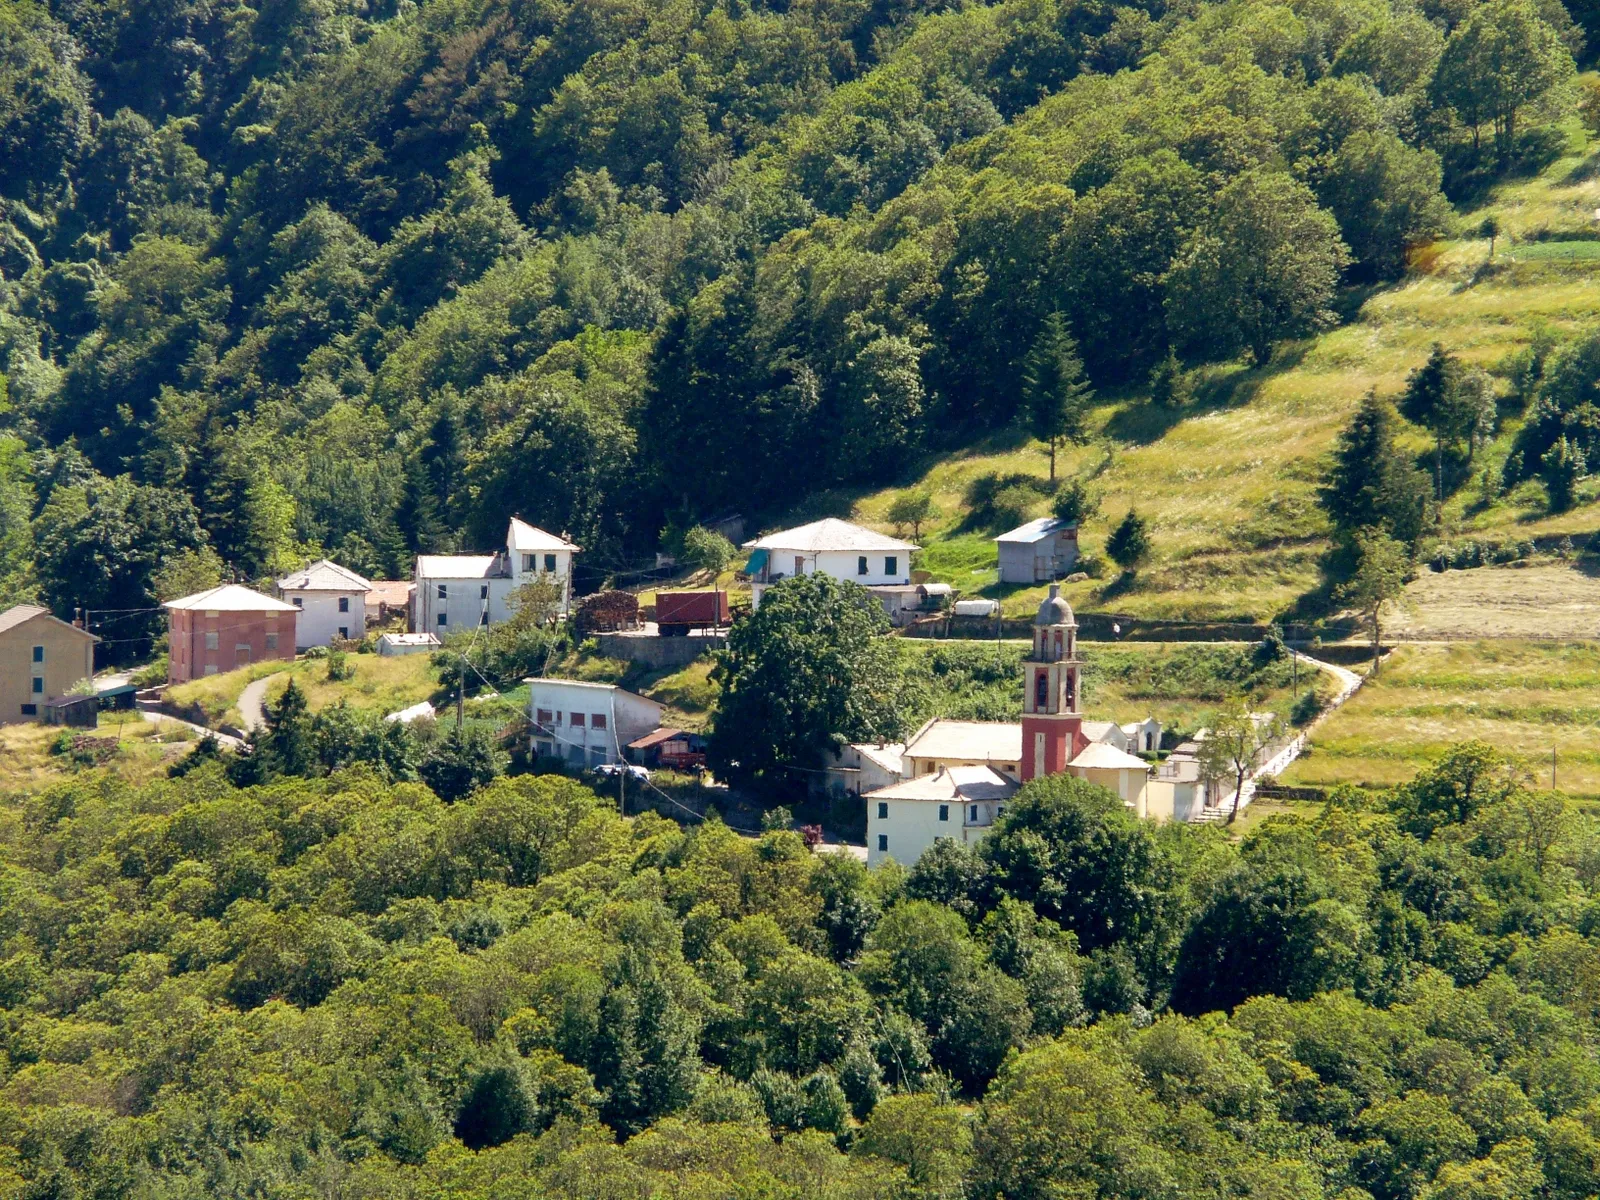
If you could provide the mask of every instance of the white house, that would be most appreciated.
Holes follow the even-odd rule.
[[[841,581],[849,580],[869,588],[901,589],[911,586],[911,555],[920,547],[834,518],[829,518],[775,533],[743,544],[751,554],[744,571],[751,577],[752,607],[759,607],[765,589],[782,579],[821,572]]]
[[[858,795],[897,783],[903,778],[902,758],[905,747],[900,743],[860,743],[847,745],[831,755],[825,768],[824,787],[832,793]]]
[[[419,555],[416,560],[412,601],[412,632],[440,635],[498,624],[512,615],[507,598],[519,587],[542,574],[554,575],[561,583],[560,615],[566,615],[571,609],[571,557],[581,549],[567,540],[512,518],[509,525],[505,550],[483,555]]]
[[[313,646],[331,644],[335,638],[361,638],[365,631],[367,595],[372,589],[371,583],[354,572],[324,558],[276,582],[278,596],[302,611],[296,622],[296,650],[303,650]]]
[[[908,779],[870,793],[867,797],[867,843],[869,867],[891,857],[908,867],[939,838],[950,838],[964,844],[973,844],[987,833],[1019,786],[1016,781],[986,766],[944,767],[931,774]]]
[[[614,685],[565,679],[531,678],[525,680],[530,686],[529,715],[533,725],[532,746],[536,755],[562,758],[576,766],[594,766],[625,761],[624,747],[659,727],[664,706]]]
[[[1077,524],[1047,517],[1031,521],[994,539],[997,543],[999,580],[1003,583],[1023,583],[1046,582],[1060,578],[1072,570],[1079,557]]]

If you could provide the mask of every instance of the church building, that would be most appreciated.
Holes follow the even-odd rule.
[[[1069,605],[1054,584],[1034,619],[1032,651],[1021,665],[1023,698],[1021,723],[930,720],[898,752],[901,780],[862,795],[867,807],[867,845],[869,866],[891,857],[907,867],[942,836],[970,845],[982,838],[1005,811],[1006,802],[1022,783],[1047,775],[1069,773],[1106,787],[1121,797],[1125,806],[1143,818],[1172,819],[1174,798],[1171,787],[1152,777],[1152,766],[1129,751],[1159,747],[1161,726],[1152,718],[1125,726],[1107,722],[1086,722],[1080,709],[1082,660],[1078,657],[1077,625]],[[881,761],[891,748],[859,747]]]

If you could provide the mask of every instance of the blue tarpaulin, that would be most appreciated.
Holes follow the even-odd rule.
[[[765,549],[755,549],[744,568],[745,575],[754,576],[758,574],[765,568],[770,553]]]

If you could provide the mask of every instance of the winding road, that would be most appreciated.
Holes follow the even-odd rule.
[[[236,704],[240,714],[242,726],[246,732],[253,732],[256,728],[264,727],[266,722],[264,704],[267,688],[274,676],[269,675],[248,684],[239,697]]]

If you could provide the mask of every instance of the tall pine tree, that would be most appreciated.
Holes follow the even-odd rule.
[[[1024,412],[1031,434],[1049,445],[1051,483],[1055,480],[1057,446],[1060,441],[1079,442],[1085,440],[1088,409],[1094,391],[1086,378],[1076,342],[1059,312],[1052,312],[1046,316],[1040,331],[1023,363],[1021,381]]]
[[[1338,531],[1346,537],[1363,528],[1381,528],[1398,540],[1414,546],[1423,532],[1429,487],[1426,479],[1398,450],[1394,443],[1395,412],[1391,404],[1381,399],[1370,391],[1342,434],[1335,450],[1334,465],[1320,494],[1323,506]]]

